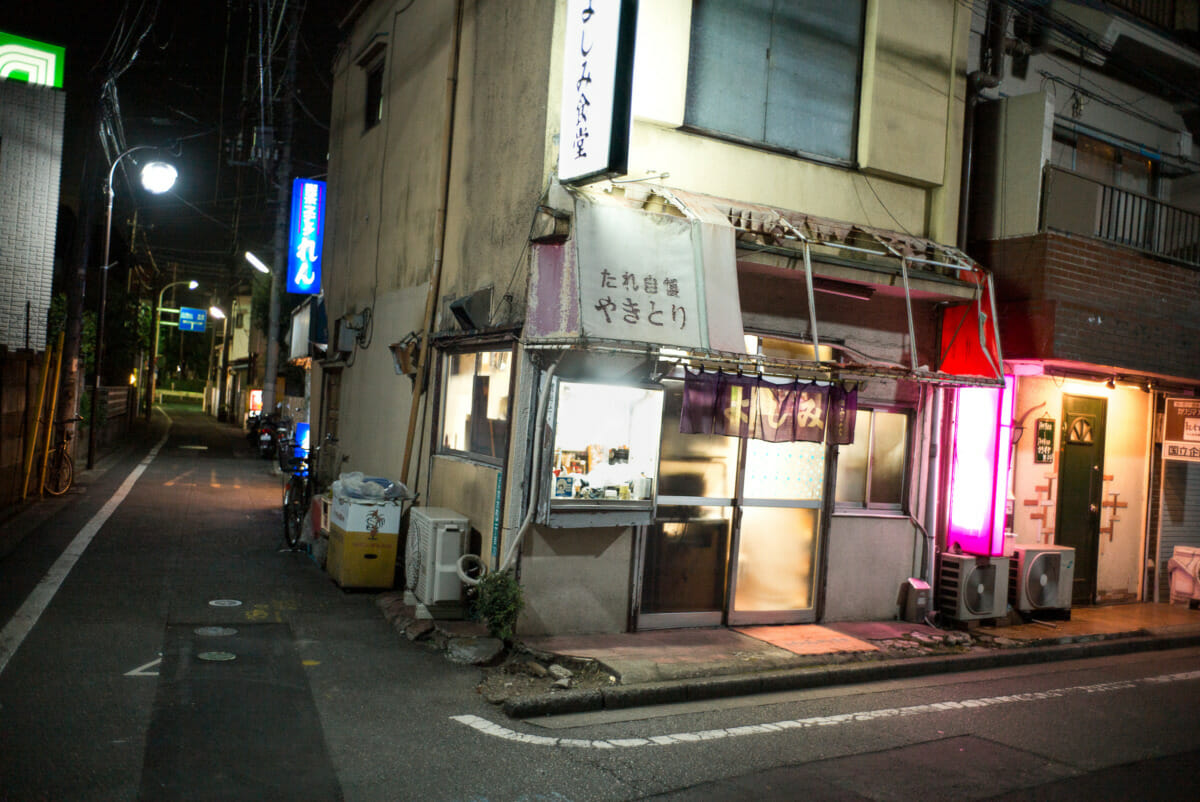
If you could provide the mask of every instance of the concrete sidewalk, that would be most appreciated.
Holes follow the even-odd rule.
[[[515,718],[674,703],[1112,655],[1200,646],[1200,611],[1177,605],[1141,603],[1073,609],[1070,620],[950,629],[894,621],[704,629],[686,629],[585,636],[526,637],[504,668],[512,679],[528,661],[574,667],[580,677],[602,678],[563,689],[549,682],[528,683],[496,701],[508,715]],[[482,636],[482,627],[456,622],[428,622],[444,649],[455,640]]]

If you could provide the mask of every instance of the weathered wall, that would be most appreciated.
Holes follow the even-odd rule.
[[[829,579],[825,593],[826,603],[822,620],[829,622],[850,621],[890,620],[897,615],[897,598],[901,584],[908,578],[915,575],[912,562],[906,562],[905,556],[917,561],[918,536],[908,517],[836,514],[832,518],[827,544],[828,572]]]
[[[537,526],[522,545],[521,581],[525,591],[527,605],[519,621],[518,630],[522,635],[555,634],[614,633],[627,631],[630,599],[630,570],[634,538],[632,529],[620,527],[584,529],[550,529]]]

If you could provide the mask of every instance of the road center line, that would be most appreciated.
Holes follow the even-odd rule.
[[[91,519],[83,526],[63,552],[42,578],[0,633],[0,674],[4,671],[9,661],[50,603],[72,569],[101,528],[129,494],[134,485],[165,444],[169,435],[171,420],[167,415],[168,427],[161,440],[153,446],[145,458],[134,468],[115,493]]]
[[[1081,694],[1106,693],[1134,687],[1200,679],[1200,670],[1136,679],[957,701],[948,701],[896,708],[889,708],[736,727],[635,738],[599,740],[559,738],[521,733],[475,715],[452,716],[451,719],[488,735],[515,742],[546,746],[606,749],[672,745],[808,728],[832,726],[883,719],[1035,701]]]

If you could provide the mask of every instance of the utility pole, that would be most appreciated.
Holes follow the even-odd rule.
[[[278,335],[281,307],[280,300],[286,268],[290,207],[292,138],[294,126],[294,100],[297,50],[299,29],[299,3],[290,3],[283,13],[288,15],[288,47],[281,94],[283,120],[279,138],[280,154],[276,167],[275,176],[277,184],[276,218],[268,322],[267,347],[263,393],[263,415],[274,412],[276,404],[276,387],[278,372]]]

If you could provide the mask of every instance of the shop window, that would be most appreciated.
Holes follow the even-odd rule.
[[[365,99],[364,112],[364,127],[367,131],[377,125],[383,119],[383,93],[384,59],[380,58],[366,69]]]
[[[495,462],[502,461],[507,451],[511,385],[512,350],[448,353],[444,359],[440,447],[443,452],[456,452]]]
[[[686,126],[825,160],[848,163],[854,159],[864,23],[864,1],[856,0],[830,4],[827,0],[696,0],[693,11],[685,122]]]
[[[860,408],[857,412],[855,442],[838,448],[835,501],[838,507],[852,509],[904,510],[905,506],[910,417],[906,412],[867,409]]]

